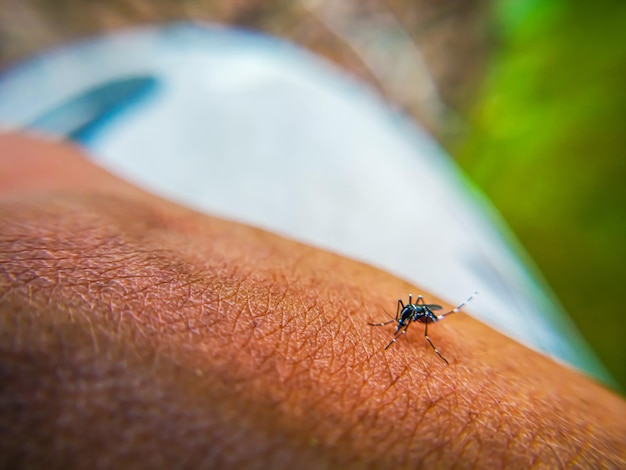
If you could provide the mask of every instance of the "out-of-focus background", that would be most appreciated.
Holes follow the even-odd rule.
[[[626,317],[623,313],[621,286],[626,277],[626,200],[626,163],[623,149],[626,137],[626,5],[615,0],[600,8],[587,3],[562,0],[449,0],[445,2],[396,0],[220,1],[210,0],[107,0],[0,0],[0,70],[7,69],[21,60],[70,41],[129,26],[185,19],[227,24],[258,30],[290,40],[324,56],[374,86],[391,102],[415,118],[438,138],[502,213],[588,341],[621,385],[626,388]]]
[[[457,143],[453,152],[468,173],[499,209],[536,263],[581,331],[624,388],[626,384],[626,309],[624,305],[624,284],[626,280],[626,30],[626,2],[606,1],[601,8],[591,2],[522,0],[495,2],[491,10],[493,21],[489,24],[494,46],[481,90],[469,107],[462,110],[469,129]]]

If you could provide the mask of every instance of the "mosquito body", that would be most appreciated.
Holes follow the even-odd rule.
[[[414,303],[412,303],[412,294],[409,294],[409,299],[406,305],[399,298],[398,301],[396,315],[394,319],[380,323],[367,323],[371,326],[384,326],[388,324],[396,322],[396,327],[393,338],[384,349],[388,349],[401,335],[406,334],[407,330],[411,323],[416,322],[425,324],[424,333],[425,338],[437,355],[447,364],[450,364],[441,354],[428,336],[428,324],[435,323],[443,319],[448,315],[459,312],[477,293],[477,291],[463,302],[453,309],[445,313],[437,315],[434,311],[442,310],[443,306],[436,304],[426,304],[421,294],[419,295]]]

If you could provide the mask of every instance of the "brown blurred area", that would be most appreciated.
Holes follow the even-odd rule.
[[[412,115],[436,135],[446,135],[458,112],[468,107],[481,81],[487,52],[487,12],[490,0],[449,0],[443,1],[421,0],[308,0],[304,1],[258,0],[215,1],[211,0],[0,0],[0,70],[5,70],[18,62],[43,51],[71,42],[123,28],[183,20],[189,20],[232,25],[260,31],[290,40],[323,56],[376,87],[387,99]]]

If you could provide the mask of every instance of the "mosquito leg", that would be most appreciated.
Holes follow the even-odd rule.
[[[396,321],[399,319],[401,310],[402,310],[406,307],[405,306],[400,298],[399,300],[398,298],[398,302],[396,316]],[[409,297],[409,304],[410,302],[410,295]]]
[[[394,337],[387,345],[384,349],[386,350],[394,343],[395,343],[400,336],[406,334],[406,332],[409,326],[410,326],[410,322],[400,331],[393,334],[395,335]]]
[[[396,338],[393,338],[386,346],[384,349],[385,350],[387,350],[392,344],[396,342]]]
[[[391,323],[395,322],[397,320],[390,320],[385,322],[379,323],[369,323],[368,321],[368,325],[373,326],[384,326]]]
[[[439,351],[434,345],[429,337],[427,332],[428,330],[428,323],[425,323],[425,327],[424,334],[425,338],[438,356],[449,366],[449,362],[443,357]]]
[[[400,316],[401,309],[404,309],[404,304],[403,304],[401,299],[398,299],[398,304],[395,319],[390,320],[385,322],[375,323],[368,322],[368,325],[373,326],[384,326],[391,323],[396,322],[397,322]],[[387,315],[391,317],[391,315],[383,309]]]
[[[423,296],[421,295],[420,294],[416,300],[415,305],[417,305],[421,303],[423,305],[425,305],[425,303],[423,299]]]
[[[458,312],[479,293],[476,291],[471,295],[463,302],[453,309],[448,312],[445,313],[438,316],[438,319],[441,319],[450,314],[456,313]]]

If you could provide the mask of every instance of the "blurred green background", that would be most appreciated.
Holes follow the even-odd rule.
[[[465,170],[501,212],[530,254],[583,334],[626,391],[626,325],[624,285],[626,276],[626,2],[612,1],[599,4],[582,1],[552,0],[508,0],[493,3],[492,40],[495,46],[482,91],[468,111],[469,134],[452,150]]]

